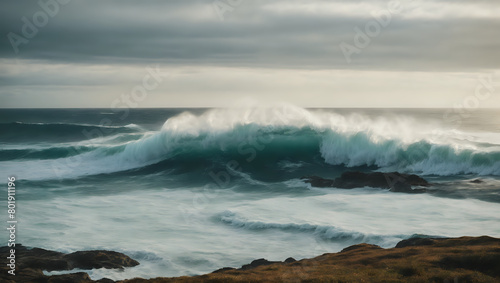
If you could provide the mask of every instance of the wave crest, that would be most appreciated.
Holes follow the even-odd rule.
[[[270,223],[258,221],[251,221],[231,211],[227,210],[215,216],[216,221],[233,227],[256,232],[271,230],[293,233],[308,233],[322,240],[329,241],[337,241],[355,243],[366,243],[375,244],[383,246],[392,246],[400,240],[413,237],[415,235],[383,235],[367,234],[354,231],[348,231],[334,226],[307,224],[308,223],[303,224],[287,223],[283,224],[277,223]]]
[[[68,177],[116,172],[140,168],[175,160],[176,167],[186,163],[198,163],[203,164],[226,163],[232,160],[250,164],[247,170],[269,170],[271,165],[276,170],[292,170],[283,165],[283,160],[297,164],[326,165],[336,165],[348,167],[361,166],[376,166],[380,170],[395,170],[426,175],[442,175],[471,174],[500,176],[500,141],[500,135],[491,134],[487,142],[478,135],[447,130],[434,125],[423,125],[411,119],[397,117],[376,119],[357,114],[344,115],[319,111],[310,111],[302,108],[290,106],[261,108],[213,109],[198,116],[186,112],[167,120],[159,132],[146,134],[142,139],[119,144],[102,146],[74,157],[82,163],[77,172],[68,172]],[[46,125],[42,127],[57,127],[57,132],[61,131],[60,127],[76,127],[75,131],[80,132],[83,126],[55,125]],[[124,126],[119,131],[132,131],[130,127]],[[50,174],[42,178],[51,178]]]

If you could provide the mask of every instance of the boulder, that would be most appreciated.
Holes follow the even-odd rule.
[[[421,193],[426,192],[426,188],[419,188],[413,189],[412,186],[427,187],[431,185],[426,180],[416,175],[397,173],[399,172],[384,173],[380,172],[368,173],[354,171],[352,172],[346,172],[336,179],[327,179],[316,176],[305,176],[300,178],[314,187],[332,187],[342,189],[350,189],[364,187],[370,187],[388,189],[394,192],[415,193]]]
[[[435,243],[435,239],[431,238],[409,238],[411,239],[406,239],[399,242],[397,244],[395,247],[396,248],[402,248],[412,246],[429,246],[434,244]]]
[[[79,251],[69,254],[37,248],[29,248],[17,243],[15,247],[16,255],[16,280],[22,280],[18,282],[93,282],[85,272],[81,272],[61,275],[47,276],[43,274],[43,270],[50,271],[59,271],[77,269],[92,269],[96,268],[119,269],[126,267],[132,267],[138,265],[138,262],[123,254],[116,252],[103,250],[83,251]],[[13,278],[10,277],[5,266],[1,268],[0,282],[10,282]],[[12,248],[4,246],[0,248],[0,254],[6,257]],[[101,282],[114,282],[107,278],[106,281]]]
[[[138,265],[138,262],[123,254],[116,252],[112,251],[98,250],[92,251],[80,251],[69,254],[63,256],[63,259],[67,261],[71,267],[75,268],[86,269],[96,269],[100,268],[113,269],[128,267],[132,267]]]
[[[243,271],[253,269],[260,266],[263,266],[275,264],[284,264],[293,263],[297,261],[293,258],[291,256],[284,261],[270,261],[263,258],[257,259],[248,264],[246,264],[237,269],[235,268],[229,267],[225,267],[214,271],[211,273],[219,273],[227,271]]]
[[[263,258],[252,261],[250,264],[243,265],[240,269],[241,270],[246,270],[255,268],[260,266],[273,264],[276,263],[282,263],[278,261],[269,261]]]

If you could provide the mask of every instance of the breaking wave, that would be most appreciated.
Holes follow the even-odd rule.
[[[49,179],[55,177],[49,171],[59,170],[68,178],[80,176],[135,170],[152,165],[159,166],[174,159],[178,166],[185,162],[226,163],[234,159],[241,164],[274,164],[277,170],[293,170],[288,164],[324,164],[348,167],[365,166],[374,166],[381,170],[395,170],[426,175],[447,175],[468,174],[500,176],[500,136],[496,135],[486,140],[477,137],[471,138],[472,133],[464,133],[399,117],[395,119],[373,119],[357,114],[345,116],[339,114],[308,110],[291,106],[232,109],[214,109],[198,116],[186,112],[167,120],[161,130],[138,139],[105,146],[90,147],[83,144],[80,153],[68,155],[64,148],[57,144],[51,149],[45,149],[46,153],[51,155],[52,160],[36,160],[23,162],[21,170],[30,170],[44,165],[54,170],[27,175],[35,179]],[[62,124],[39,125],[11,123],[8,127],[14,126],[35,139],[38,134],[47,135],[47,131],[65,132],[67,136],[81,134],[82,129],[95,129],[95,126]],[[121,134],[137,131],[133,125],[116,128]],[[75,163],[68,159],[77,160],[79,170],[74,170],[68,164]],[[7,161],[1,163],[0,167],[16,165]],[[42,159],[43,151],[33,155]]]

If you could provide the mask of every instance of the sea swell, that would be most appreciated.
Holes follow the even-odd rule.
[[[0,123],[0,138],[2,142],[26,142],[30,143],[37,142],[62,142],[75,141],[94,138],[98,136],[107,136],[114,135],[118,133],[131,133],[139,131],[140,127],[134,124],[131,124],[123,126],[111,126],[86,124],[68,123],[34,123],[13,122],[9,123]]]
[[[319,225],[304,223],[305,224],[287,223],[271,223],[259,221],[251,221],[238,214],[228,210],[214,216],[214,221],[236,228],[255,232],[270,231],[277,231],[291,233],[301,233],[310,234],[324,241],[331,241],[357,243],[365,243],[376,244],[385,247],[389,247],[401,240],[411,238],[416,236],[421,237],[429,237],[425,235],[383,235],[367,234],[359,232],[345,230],[337,227],[326,225]]]
[[[445,176],[464,174],[500,176],[500,144],[479,140],[457,139],[457,132],[447,133],[446,129],[430,130],[414,121],[396,122],[369,119],[358,115],[347,117],[332,113],[318,113],[300,108],[294,108],[284,111],[273,109],[240,111],[215,109],[198,116],[186,112],[167,120],[160,131],[143,135],[139,133],[127,140],[113,136],[106,137],[108,142],[103,144],[82,140],[78,145],[82,150],[72,154],[64,151],[68,149],[55,142],[53,147],[41,150],[19,151],[0,149],[4,156],[2,160],[8,160],[10,156],[23,156],[28,160],[21,162],[5,161],[0,163],[0,167],[16,166],[31,170],[35,168],[48,167],[60,172],[59,176],[67,178],[132,170],[140,172],[141,168],[154,166],[157,172],[161,167],[182,166],[186,164],[225,164],[235,160],[245,170],[252,172],[256,170],[294,170],[283,163],[317,166],[334,165],[349,168],[361,166],[372,167],[382,171],[390,170],[427,175],[441,175]],[[71,128],[67,135],[81,133],[82,129],[95,129],[94,126],[59,124],[41,125],[10,123],[9,127],[19,127],[21,132],[27,134],[31,131],[46,133],[40,137],[41,141],[52,131],[62,132],[62,128]],[[134,135],[135,127],[123,126],[112,130],[119,131],[118,135]],[[28,178],[41,179],[55,178],[48,170],[39,174],[28,174]],[[420,128],[420,131],[409,132],[408,128]]]

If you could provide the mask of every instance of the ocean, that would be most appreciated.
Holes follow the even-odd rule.
[[[211,109],[0,109],[0,175],[6,187],[10,176],[16,177],[16,242],[29,246],[67,252],[81,250],[104,249],[122,252],[139,261],[139,266],[122,270],[93,270],[88,273],[95,279],[106,277],[113,279],[164,277],[204,274],[223,267],[238,267],[259,258],[275,260],[310,258],[328,252],[337,252],[348,246],[364,242],[389,248],[401,240],[416,236],[449,237],[487,235],[500,238],[500,110],[489,109],[308,109],[282,104],[264,107],[248,106]],[[330,188],[313,188],[299,178],[312,175],[333,179],[346,171],[411,173],[420,175],[433,184],[425,194],[394,193],[384,189],[364,187],[350,190]],[[7,192],[0,201],[7,222]],[[9,234],[5,228],[0,235],[6,244]]]

